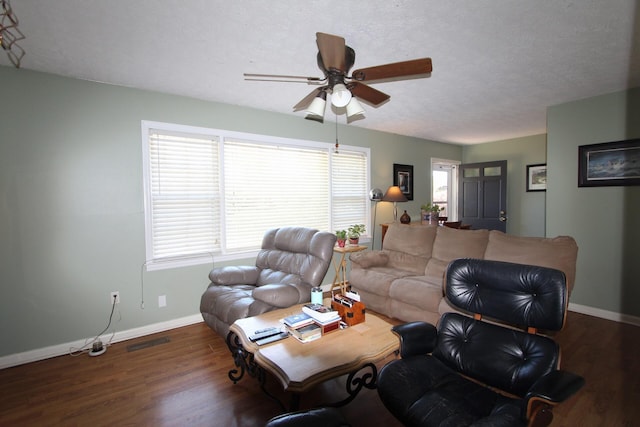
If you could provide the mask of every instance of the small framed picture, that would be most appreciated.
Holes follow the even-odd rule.
[[[546,191],[547,185],[547,168],[546,164],[536,164],[532,165],[526,165],[526,192],[541,191]]]
[[[402,192],[408,200],[413,200],[413,165],[393,164],[393,185],[400,187]]]

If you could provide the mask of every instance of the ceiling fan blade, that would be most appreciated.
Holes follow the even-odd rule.
[[[318,32],[316,33],[317,39],[317,43],[324,65],[327,70],[334,69],[339,70],[346,73],[345,66],[345,39],[341,37],[324,33]]]
[[[302,83],[317,84],[326,80],[326,78],[287,75],[267,74],[243,73],[245,80],[252,81],[264,81],[287,82],[295,82]]]
[[[355,82],[348,85],[348,86],[354,96],[374,106],[378,106],[388,100],[390,96],[369,86],[362,83]]]
[[[317,88],[312,91],[294,106],[293,109],[295,111],[299,111],[304,109],[310,105],[313,100],[318,94],[321,90],[324,90],[324,88]]]
[[[355,70],[352,74],[352,78],[357,81],[366,81],[368,82],[376,80],[400,80],[403,78],[410,78],[428,74],[432,72],[432,65],[431,58],[422,58],[413,60],[405,61],[383,65]]]

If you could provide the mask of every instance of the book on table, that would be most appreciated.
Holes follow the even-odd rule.
[[[337,319],[341,318],[338,312],[329,307],[324,306],[320,304],[305,304],[302,308],[303,313],[305,313],[310,316],[317,321],[325,323]]]
[[[314,323],[321,327],[322,335],[337,330],[339,330],[341,321],[341,317],[337,317],[337,318],[330,320],[326,322],[321,322],[317,320],[314,320]]]
[[[322,328],[317,324],[312,322],[312,323],[296,328],[287,327],[290,334],[299,340],[303,342],[307,342],[319,338],[322,334]]]
[[[296,328],[302,326],[307,325],[312,323],[314,319],[310,316],[303,312],[301,312],[285,317],[283,321],[285,325],[291,328]]]

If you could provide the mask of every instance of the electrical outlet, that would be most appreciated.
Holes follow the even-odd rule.
[[[158,304],[159,308],[166,307],[167,303],[166,299],[166,295],[160,295],[158,298]]]
[[[110,303],[113,304],[114,298],[115,296],[115,303],[118,304],[120,303],[120,296],[119,291],[113,291],[112,293],[111,291],[111,296]]]

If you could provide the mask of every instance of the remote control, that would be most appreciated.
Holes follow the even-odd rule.
[[[255,331],[254,334],[249,337],[250,340],[255,342],[256,341],[260,339],[276,335],[281,332],[280,328],[274,327],[270,327],[272,328],[268,328],[260,330]]]
[[[278,334],[269,336],[255,341],[257,345],[263,345],[280,340],[287,338],[289,336],[288,332],[279,332]]]

